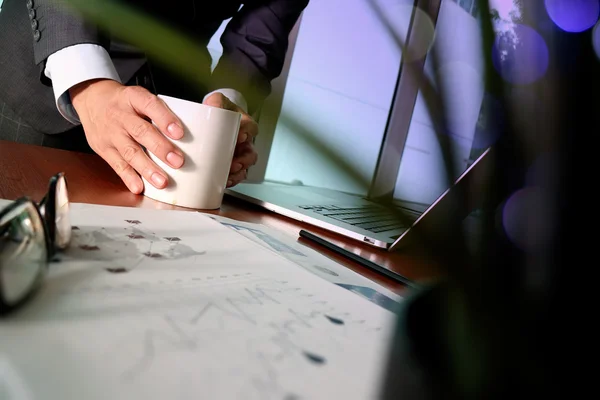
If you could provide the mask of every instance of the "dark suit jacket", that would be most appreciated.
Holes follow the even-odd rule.
[[[121,48],[122,43],[109,32],[105,32],[67,7],[65,0],[4,0],[0,20],[0,97],[11,109],[36,130],[49,134],[63,132],[74,127],[57,112],[50,82],[43,73],[48,56],[61,49],[75,44],[88,43],[101,45],[108,50],[124,84],[147,60],[143,53]],[[246,97],[250,112],[254,112],[271,90],[270,82],[281,73],[288,44],[288,36],[303,9],[307,6],[309,0],[257,0],[244,2],[225,0],[212,1],[204,0],[125,0],[124,2],[188,34],[206,51],[206,63],[197,68],[210,68],[210,58],[205,46],[224,20],[233,17],[222,36],[223,57],[235,66],[236,76],[232,77],[219,65],[215,70],[206,91],[222,87],[231,87],[238,90]],[[158,92],[198,101],[204,94],[190,91],[187,82],[149,59]],[[101,4],[103,0],[89,0]]]

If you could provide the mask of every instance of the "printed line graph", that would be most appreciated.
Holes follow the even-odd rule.
[[[352,312],[337,310],[326,301],[305,296],[306,290],[294,286],[285,281],[263,278],[254,274],[233,275],[229,274],[210,279],[203,277],[187,281],[199,284],[180,286],[171,282],[169,291],[161,292],[161,297],[171,297],[176,307],[160,309],[145,313],[141,318],[148,321],[138,321],[148,329],[137,329],[134,334],[121,339],[119,345],[108,353],[109,357],[122,357],[125,353],[130,360],[118,364],[125,366],[120,373],[123,382],[131,384],[143,381],[147,373],[155,368],[159,368],[164,357],[178,358],[205,365],[206,357],[223,352],[235,351],[245,355],[238,360],[239,379],[250,386],[258,398],[301,398],[294,391],[278,381],[281,368],[284,364],[299,370],[327,367],[330,355],[343,351],[343,346],[337,340],[343,340],[349,329],[355,334],[376,328],[367,326],[358,318],[352,318]],[[212,369],[222,368],[226,376],[234,366],[216,362],[217,366],[209,362]],[[217,280],[221,285],[212,286]]]
[[[260,240],[266,245],[275,251],[279,253],[286,253],[303,257],[307,256],[277,239],[260,231],[260,230],[244,226],[237,224],[225,222],[219,222],[224,226],[226,226],[236,231],[244,232],[248,232],[252,234]]]

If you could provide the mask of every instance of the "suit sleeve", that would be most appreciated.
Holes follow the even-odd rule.
[[[26,2],[32,26],[34,58],[36,64],[42,66],[50,55],[62,49],[73,45],[87,43],[99,45],[106,45],[97,27],[86,20],[71,7],[68,0],[27,0]],[[96,2],[99,0],[87,0]]]
[[[232,88],[242,93],[248,104],[248,112],[253,114],[271,91],[271,81],[281,74],[288,46],[288,37],[302,12],[308,4],[309,0],[271,0],[263,1],[246,2],[239,12],[229,22],[221,37],[221,43],[223,47],[223,55],[213,73],[212,89],[225,88]]]

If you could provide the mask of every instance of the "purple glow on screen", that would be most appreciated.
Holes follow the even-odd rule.
[[[596,56],[600,58],[600,23],[597,23],[592,32],[592,37],[593,45],[594,51],[595,49]]]
[[[508,82],[515,84],[528,84],[537,80],[543,76],[547,70],[549,59],[548,49],[544,40],[535,30],[528,26],[519,24],[515,24],[513,28],[510,30],[498,35],[492,49],[493,65],[503,78]]]
[[[600,10],[600,0],[545,0],[545,4],[548,15],[553,20],[555,24],[563,30],[569,32],[581,32],[591,28],[597,23]]]

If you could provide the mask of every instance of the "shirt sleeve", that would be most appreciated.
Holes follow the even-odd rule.
[[[80,124],[79,118],[72,104],[69,92],[69,89],[78,84],[93,79],[111,79],[121,83],[121,80],[107,51],[101,46],[93,44],[76,44],[62,49],[50,55],[47,60],[44,73],[51,81],[55,98],[57,109],[65,119],[74,124]]]

